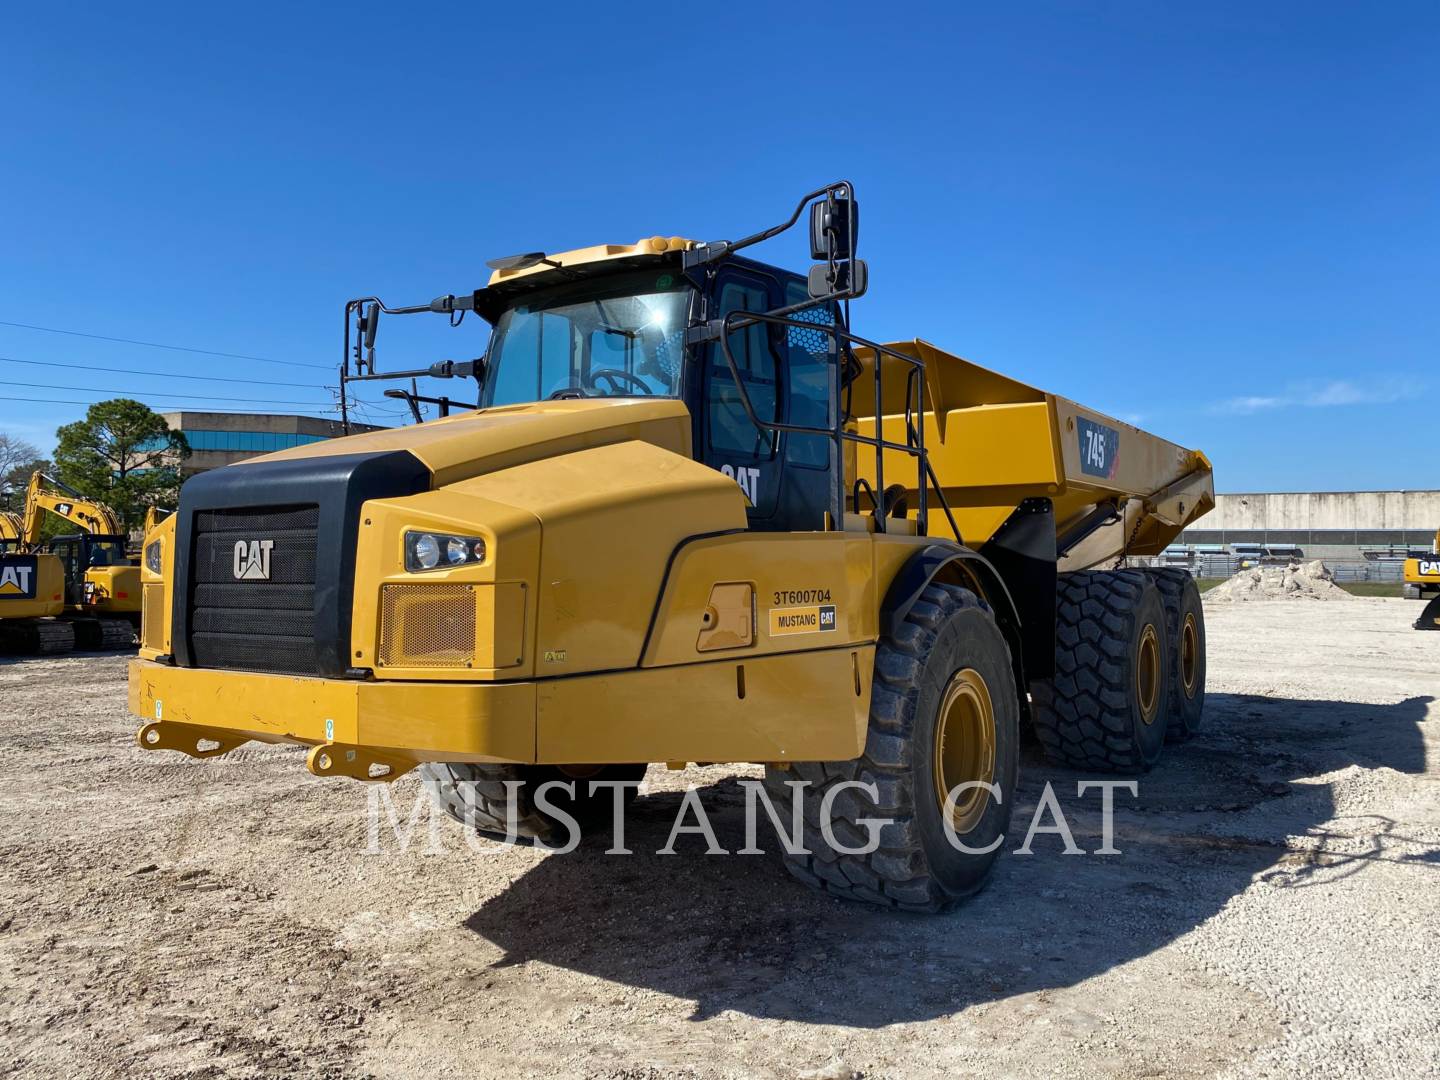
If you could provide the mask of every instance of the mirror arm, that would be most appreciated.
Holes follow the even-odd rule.
[[[807,205],[819,198],[842,194],[847,198],[853,198],[853,185],[847,180],[839,180],[807,194],[800,199],[792,215],[782,223],[737,241],[717,241],[698,245],[684,252],[682,258],[682,267],[687,270],[715,261],[741,249],[760,243],[788,230],[798,222]]]

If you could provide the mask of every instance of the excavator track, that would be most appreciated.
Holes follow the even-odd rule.
[[[57,619],[21,619],[0,623],[0,651],[11,654],[28,655],[54,655],[73,651],[76,643],[74,629],[69,621]]]
[[[133,624],[123,619],[99,617],[73,617],[63,620],[73,628],[74,647],[86,651],[105,651],[131,648],[135,643],[135,630]]]

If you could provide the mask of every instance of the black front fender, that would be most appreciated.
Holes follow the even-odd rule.
[[[979,587],[1009,645],[1021,704],[1025,708],[1027,688],[1025,669],[1024,629],[1014,600],[1002,576],[990,562],[974,550],[949,541],[935,540],[912,555],[892,581],[881,605],[880,630],[883,637],[893,638],[928,585],[937,580],[952,584],[968,584],[967,578]]]

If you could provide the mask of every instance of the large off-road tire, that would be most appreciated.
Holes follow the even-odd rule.
[[[1149,575],[1139,570],[1073,572],[1059,575],[1057,586],[1056,659],[1054,678],[1032,684],[1032,710],[1036,732],[1049,759],[1059,764],[1091,770],[1135,774],[1149,770],[1163,749],[1169,709],[1166,691],[1170,659],[1164,605],[1158,587]]]
[[[850,761],[796,764],[787,769],[767,767],[765,785],[781,821],[789,825],[795,791],[786,781],[808,781],[800,796],[804,800],[803,854],[783,854],[788,871],[806,884],[830,894],[887,906],[922,911],[937,911],[978,891],[986,883],[1010,817],[1018,770],[1019,705],[1009,648],[988,606],[969,590],[939,584],[928,586],[893,639],[882,640],[877,650],[866,746],[862,757]],[[833,800],[829,832],[841,846],[859,849],[867,845],[866,819],[887,819],[878,834],[879,847],[865,854],[847,854],[832,847],[821,824],[821,806],[827,791],[848,780],[874,786],[875,798],[856,786],[839,792]],[[951,843],[944,826],[941,794],[968,779],[995,784],[999,795],[977,788],[955,800],[951,819],[958,839],[978,853],[966,853]]]
[[[423,784],[438,806],[457,821],[493,839],[504,839],[513,816],[516,837],[552,845],[564,842],[568,835],[564,823],[541,811],[534,800],[538,787],[550,781],[574,783],[574,798],[568,796],[563,788],[551,788],[545,795],[550,805],[575,817],[583,832],[610,825],[615,798],[610,788],[601,788],[591,795],[590,781],[631,782],[637,784],[645,775],[647,765],[564,766],[451,763],[430,763],[419,766]],[[628,806],[638,792],[636,786],[622,789],[623,806]]]
[[[1166,614],[1166,622],[1171,651],[1168,684],[1169,716],[1166,734],[1170,741],[1182,741],[1198,733],[1203,725],[1206,671],[1206,641],[1203,609],[1199,591],[1190,573],[1182,568],[1167,567],[1146,569],[1160,591]]]

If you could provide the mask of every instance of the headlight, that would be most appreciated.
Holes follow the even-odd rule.
[[[162,575],[162,562],[163,540],[158,538],[145,546],[144,555],[145,566],[151,573],[158,576]]]
[[[405,566],[407,571],[415,572],[450,568],[483,562],[486,554],[486,545],[483,538],[462,536],[440,533],[411,531],[405,533]]]

